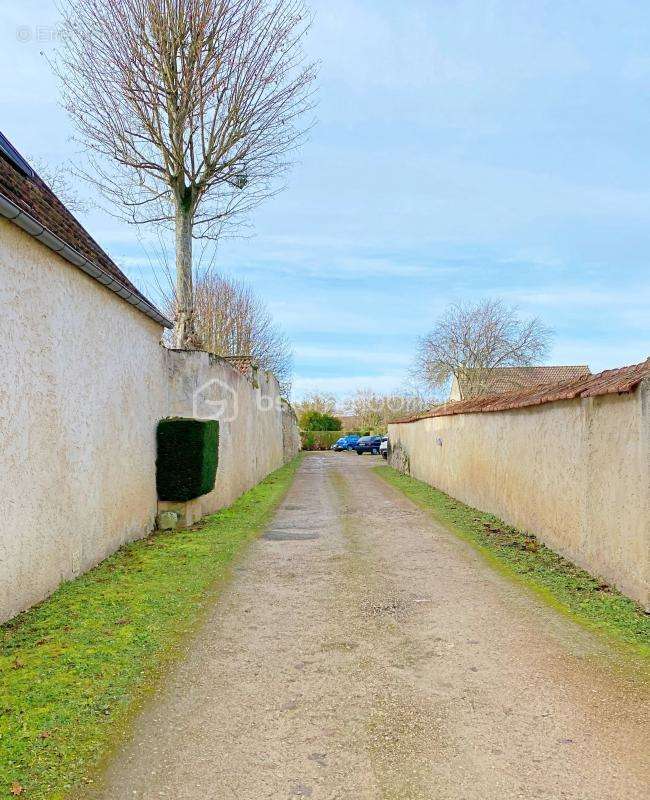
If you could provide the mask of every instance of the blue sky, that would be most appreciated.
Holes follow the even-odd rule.
[[[541,318],[556,331],[550,363],[588,363],[594,371],[644,360],[650,352],[650,4],[643,0],[403,0],[312,0],[316,18],[307,48],[321,63],[318,122],[289,177],[288,190],[253,213],[254,236],[221,243],[217,260],[222,270],[250,280],[293,342],[296,358],[295,397],[311,390],[330,390],[342,396],[362,385],[389,391],[404,383],[417,341],[450,301],[498,296]],[[1,128],[24,153],[57,163],[74,153],[69,122],[57,104],[57,89],[44,55],[53,49],[51,29],[58,17],[50,0],[4,0],[0,9]],[[138,286],[155,295],[152,269],[153,247],[142,242],[137,231],[96,210],[83,221]]]

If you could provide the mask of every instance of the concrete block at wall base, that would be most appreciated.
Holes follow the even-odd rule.
[[[178,513],[174,511],[163,511],[157,515],[156,524],[157,522],[157,529],[161,531],[170,531],[174,530],[178,527],[179,519]]]
[[[172,512],[178,514],[178,521],[177,528],[186,528],[190,527],[201,520],[203,514],[201,498],[197,498],[192,500],[184,502],[164,501],[158,501],[158,517],[168,512]]]

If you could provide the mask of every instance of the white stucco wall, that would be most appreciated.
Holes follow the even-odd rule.
[[[646,380],[635,393],[560,402],[511,411],[443,416],[388,427],[392,448],[391,463],[467,504],[500,517],[508,523],[537,535],[544,543],[592,573],[602,577],[647,607],[650,603],[650,386]]]
[[[238,418],[221,423],[219,471],[215,491],[201,501],[205,514],[227,504],[284,462],[283,417],[274,377],[262,375],[259,388],[223,361],[203,353],[170,353],[159,344],[163,328],[7,221],[0,219],[0,550],[0,620],[7,619],[49,595],[62,582],[89,569],[126,542],[146,535],[153,529],[157,508],[155,484],[155,434],[157,422],[165,416],[193,414],[193,389],[211,381],[211,399],[237,398]],[[228,415],[228,403],[209,408],[216,417]],[[264,395],[273,396],[274,404],[260,404]]]
[[[282,404],[283,441],[284,453],[284,460],[289,462],[301,449],[301,440],[298,420],[295,411],[288,401],[283,399]]]
[[[165,350],[163,356],[169,394],[167,416],[192,417],[218,419],[220,424],[217,478],[214,491],[191,502],[189,521],[214,512],[230,503],[288,460],[297,454],[299,447],[289,445],[285,455],[285,437],[283,405],[277,381],[270,372],[256,371],[254,382],[218,357],[202,352],[182,352]],[[183,508],[184,504],[164,503],[161,508]]]

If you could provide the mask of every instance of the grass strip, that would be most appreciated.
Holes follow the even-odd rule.
[[[48,600],[0,627],[0,797],[20,796],[34,800],[62,800],[91,778],[93,772],[165,667],[182,652],[183,637],[194,628],[224,582],[230,564],[243,547],[263,529],[289,487],[299,463],[299,457],[238,499],[233,505],[208,518],[194,529],[156,535],[125,546],[86,575],[62,585]]]
[[[511,527],[496,517],[468,506],[425,483],[403,474],[388,466],[380,466],[373,469],[382,479],[402,492],[417,505],[430,513],[433,518],[459,537],[471,543],[491,564],[507,574],[522,581],[534,589],[553,605],[585,626],[609,635],[631,647],[638,654],[650,659],[650,616],[637,604],[603,581],[593,576],[545,546],[534,536]]]

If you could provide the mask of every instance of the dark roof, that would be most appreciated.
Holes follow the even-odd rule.
[[[588,365],[574,365],[558,366],[526,366],[504,367],[481,370],[475,370],[469,369],[466,376],[460,375],[458,381],[462,399],[477,396],[489,396],[519,389],[524,389],[543,384],[553,384],[578,378],[591,374]]]
[[[10,220],[64,258],[77,266],[162,325],[169,327],[173,326],[150,301],[135,287],[106,253],[0,132],[0,215]]]
[[[428,418],[460,414],[479,413],[509,410],[535,406],[558,401],[614,394],[622,394],[634,391],[642,380],[650,378],[650,357],[643,363],[602,372],[596,375],[589,375],[555,384],[538,386],[521,391],[514,391],[487,397],[477,397],[462,401],[448,402],[425,413],[400,420],[399,422],[411,422]]]

